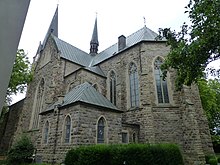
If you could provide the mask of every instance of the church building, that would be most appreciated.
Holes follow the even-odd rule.
[[[102,51],[98,52],[99,42],[98,37],[97,18],[96,18],[91,40],[88,44],[88,49],[90,45],[90,52],[88,53],[64,41],[58,37],[58,8],[57,8],[45,38],[39,46],[33,63],[34,71],[33,81],[29,84],[26,96],[19,118],[15,134],[15,139],[25,132],[32,140],[36,148],[36,157],[43,162],[53,162],[60,163],[64,161],[65,155],[69,149],[82,145],[103,144],[142,143],[171,143],[178,144],[184,157],[185,164],[203,164],[205,160],[205,155],[213,153],[212,145],[207,120],[202,107],[197,85],[186,86],[180,91],[175,91],[175,77],[176,73],[173,69],[168,72],[166,80],[162,80],[160,67],[169,51],[169,47],[166,44],[166,40],[156,40],[157,34],[145,26],[128,36],[122,35],[118,37],[118,42]]]

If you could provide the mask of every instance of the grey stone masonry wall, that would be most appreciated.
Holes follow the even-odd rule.
[[[175,143],[179,145],[184,156],[185,164],[204,164],[204,155],[213,153],[210,135],[206,118],[202,108],[197,86],[186,87],[181,91],[175,91],[175,70],[170,70],[166,77],[169,99],[169,103],[158,104],[154,71],[154,62],[157,57],[163,58],[168,54],[169,50],[165,42],[142,42],[124,50],[103,62],[98,64],[107,77],[106,78],[86,70],[78,65],[64,59],[60,58],[60,53],[57,49],[52,38],[49,38],[44,50],[42,51],[37,63],[35,65],[34,79],[28,87],[27,95],[20,116],[16,133],[17,136],[24,132],[28,133],[37,148],[37,155],[45,162],[62,162],[68,150],[75,146],[96,144],[97,128],[98,119],[102,116],[105,118],[107,131],[105,144],[122,143],[122,132],[128,132],[129,136],[129,141],[132,142],[134,132],[137,137],[137,142],[142,143]],[[112,70],[116,73],[116,105],[118,109],[122,111],[121,113],[111,110],[85,104],[76,104],[60,109],[59,114],[52,111],[45,113],[40,116],[39,128],[33,130],[30,126],[33,114],[33,106],[36,102],[36,92],[42,77],[45,81],[44,92],[41,111],[45,111],[50,106],[56,102],[58,96],[64,95],[72,88],[87,81],[93,85],[96,84],[98,91],[109,100],[110,96],[109,74]],[[130,103],[130,93],[128,69],[131,62],[135,63],[137,68],[139,87],[139,95],[140,101],[139,106],[135,108],[131,108]],[[63,139],[64,135],[64,122],[67,115],[71,116],[71,138],[70,143],[66,144]],[[45,121],[49,121],[49,140],[46,145],[43,141],[43,133]]]
[[[59,53],[54,44],[54,40],[50,37],[47,42],[44,50],[42,51],[38,60],[35,64],[35,68],[33,80],[32,81],[29,85],[27,91],[26,98],[24,102],[24,105],[18,125],[18,128],[16,132],[16,136],[19,137],[23,132],[28,133],[33,141],[34,143],[40,134],[39,129],[34,130],[30,128],[31,121],[33,114],[33,106],[36,101],[36,91],[40,81],[44,78],[44,95],[43,97],[41,111],[46,109],[49,105],[55,102],[57,98],[55,98],[63,93],[64,79],[63,80],[64,72],[64,61],[60,59]],[[45,60],[46,58],[46,62],[41,62]]]
[[[46,114],[42,115],[40,127],[39,131],[43,133],[43,127],[46,121],[48,121],[50,126],[49,135],[49,140],[47,144],[43,144],[43,139],[42,141],[43,136],[39,136],[37,140],[37,147],[38,149],[37,154],[41,156],[44,162],[52,162],[54,161],[59,163],[63,161],[68,150],[75,147],[82,145],[87,145],[96,144],[97,132],[97,122],[100,117],[104,117],[106,121],[106,139],[105,143],[110,144],[121,143],[121,133],[122,129],[121,120],[121,113],[106,109],[102,108],[95,108],[88,105],[75,105],[64,109],[60,109],[59,115],[54,115],[53,112]],[[63,138],[64,136],[64,122],[67,115],[69,115],[71,119],[71,138],[70,143],[65,143]],[[55,138],[58,140],[55,143]]]

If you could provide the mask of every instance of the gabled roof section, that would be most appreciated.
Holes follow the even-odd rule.
[[[87,82],[86,82],[82,84],[77,86],[70,91],[70,92],[65,95],[63,103],[61,106],[64,106],[78,102],[82,102],[90,104],[97,106],[99,106],[104,107],[110,109],[117,110],[119,111],[117,107],[113,104],[106,98],[95,89],[92,85]]]
[[[89,66],[90,62],[91,62],[92,58],[89,54],[81,50],[66,42],[60,39],[53,35],[52,36],[56,44],[58,49],[61,53],[61,57],[75,63],[80,65],[83,66]]]
[[[122,50],[124,50],[138,43],[144,41],[148,41],[155,42],[158,40],[154,39],[159,35],[145,26],[144,27],[132,34],[126,38],[126,47]],[[109,58],[114,56],[115,55],[119,52],[118,49],[118,43],[115,44],[101,52],[96,56],[93,59],[92,64],[93,66],[98,64],[103,61]],[[160,41],[167,41],[164,39]]]

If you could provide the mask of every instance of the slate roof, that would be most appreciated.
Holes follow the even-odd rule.
[[[68,60],[85,67],[93,67],[98,64],[105,60],[114,56],[118,54],[121,51],[118,51],[118,43],[115,44],[104,50],[95,56],[92,56],[85,52],[60,39],[55,36],[52,34],[53,37],[59,51],[61,51],[61,57]],[[144,27],[132,34],[126,38],[126,47],[122,50],[124,50],[133,46],[138,43],[144,41],[149,41],[154,42],[158,41],[155,38],[159,35],[145,26]],[[93,72],[95,68],[86,68]],[[167,41],[164,39],[160,41]],[[99,70],[98,72],[95,73],[99,73]]]
[[[86,82],[82,84],[77,86],[70,91],[70,92],[65,95],[63,104],[61,105],[64,106],[80,101],[78,102],[82,102],[90,104],[107,108],[115,110],[117,110],[119,109],[106,98],[100,93],[90,84],[87,82]]]
[[[56,44],[58,49],[61,53],[61,57],[68,60],[73,62],[82,66],[89,66],[90,62],[92,59],[92,57],[87,53],[81,50],[66,42],[60,39],[53,35],[52,36]]]
[[[153,31],[145,26],[144,27],[132,34],[126,38],[126,46],[123,50],[127,49],[127,48],[131,47],[136,44],[143,41],[149,41],[153,42],[154,41],[158,41],[155,38],[159,35]],[[119,53],[118,48],[118,43],[117,43],[113,45],[101,52],[96,56],[94,58],[91,64],[92,66],[96,65],[101,62]],[[164,38],[162,41],[166,41]]]

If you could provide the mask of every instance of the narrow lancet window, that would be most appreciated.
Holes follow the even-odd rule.
[[[133,63],[131,63],[129,67],[129,75],[130,91],[130,103],[131,107],[139,107],[139,86],[138,77],[137,66]]]
[[[105,136],[106,138],[105,133],[105,127],[106,123],[105,125],[105,119],[102,117],[101,117],[98,122],[97,129],[97,143],[104,143],[105,141]]]
[[[69,143],[70,142],[71,130],[71,120],[70,116],[67,116],[65,120],[65,126],[64,141],[65,143]]]
[[[116,75],[114,71],[111,71],[110,74],[110,100],[115,106],[116,104]]]
[[[154,64],[154,72],[156,85],[157,95],[158,103],[169,103],[169,98],[167,85],[167,81],[165,80],[163,80],[162,73],[160,67],[163,62],[161,58],[158,57],[155,61]]]

